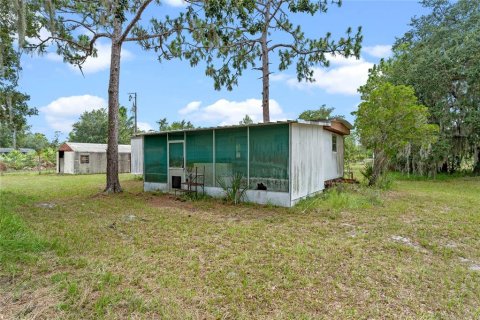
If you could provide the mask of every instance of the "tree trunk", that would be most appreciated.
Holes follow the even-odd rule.
[[[17,132],[16,127],[14,127],[13,132],[12,139],[13,149],[17,149]]]
[[[262,34],[261,43],[262,57],[261,55],[262,63],[262,100],[263,118],[263,122],[265,123],[270,121],[269,110],[269,73],[270,75],[269,68],[269,55],[267,39],[268,33],[268,24],[267,22]],[[265,10],[265,21],[268,22],[270,18],[270,1],[268,1]]]
[[[478,174],[480,174],[480,147],[476,147],[474,150],[474,162],[473,173]]]
[[[108,135],[107,158],[106,186],[105,191],[107,193],[116,193],[122,191],[119,180],[118,171],[118,137],[119,115],[119,88],[120,66],[121,48],[122,44],[119,40],[121,32],[121,26],[117,19],[114,23],[114,33],[112,38],[111,53],[110,75],[108,93]]]
[[[386,156],[385,155],[383,151],[378,151],[374,153],[374,158],[372,172],[368,185],[373,186],[377,184],[378,180],[385,171],[387,165],[388,165]]]
[[[444,173],[448,173],[448,168],[449,168],[448,164],[448,160],[445,160],[442,164],[440,171],[440,172]]]

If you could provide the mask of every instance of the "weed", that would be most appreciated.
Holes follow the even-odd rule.
[[[240,202],[245,200],[245,193],[247,190],[248,186],[247,182],[242,173],[236,172],[227,177],[218,177],[217,182],[224,191],[226,195],[226,199],[227,201],[236,205]]]
[[[307,198],[299,202],[295,208],[301,212],[316,211],[332,211],[336,212],[348,209],[364,209],[379,205],[382,203],[381,198],[380,191],[373,188],[348,184],[342,184],[326,190],[322,193],[313,197]],[[337,217],[337,215],[331,215],[331,219]]]

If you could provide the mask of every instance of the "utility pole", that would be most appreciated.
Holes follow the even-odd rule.
[[[137,93],[135,92],[131,92],[133,93],[128,93],[129,95],[129,101],[132,101],[132,97],[133,99],[133,103],[134,119],[135,123],[134,128],[134,132],[136,135],[137,131]]]

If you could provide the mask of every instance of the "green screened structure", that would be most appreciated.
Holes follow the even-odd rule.
[[[231,183],[234,177],[240,177],[247,188],[247,201],[290,206],[302,198],[322,190],[325,180],[343,176],[343,135],[348,134],[350,126],[345,120],[339,121],[306,122],[290,121],[251,125],[193,129],[145,134],[135,138],[143,137],[143,171],[145,191],[160,190],[184,189],[194,172],[201,189],[213,196],[222,196],[223,192],[222,185]],[[335,148],[331,147],[334,140]]]

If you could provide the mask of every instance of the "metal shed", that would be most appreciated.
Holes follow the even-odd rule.
[[[60,146],[57,152],[57,173],[74,174],[85,174],[106,173],[107,156],[106,153],[107,148],[107,144],[78,143],[72,142],[66,142]],[[130,172],[131,153],[131,149],[130,145],[118,145],[119,159],[119,172],[124,173]]]
[[[213,196],[222,196],[224,192],[219,183],[219,179],[229,179],[235,174],[242,174],[248,186],[246,193],[247,200],[256,203],[278,205],[288,207],[292,206],[301,199],[322,191],[325,181],[343,176],[344,156],[343,136],[350,134],[351,124],[341,118],[322,121],[285,121],[244,125],[193,129],[142,134],[136,137],[142,139],[142,143],[137,145],[138,151],[134,153],[143,156],[144,191],[160,190],[167,191],[176,188],[185,188],[186,173],[196,168],[202,172],[205,192]]]

